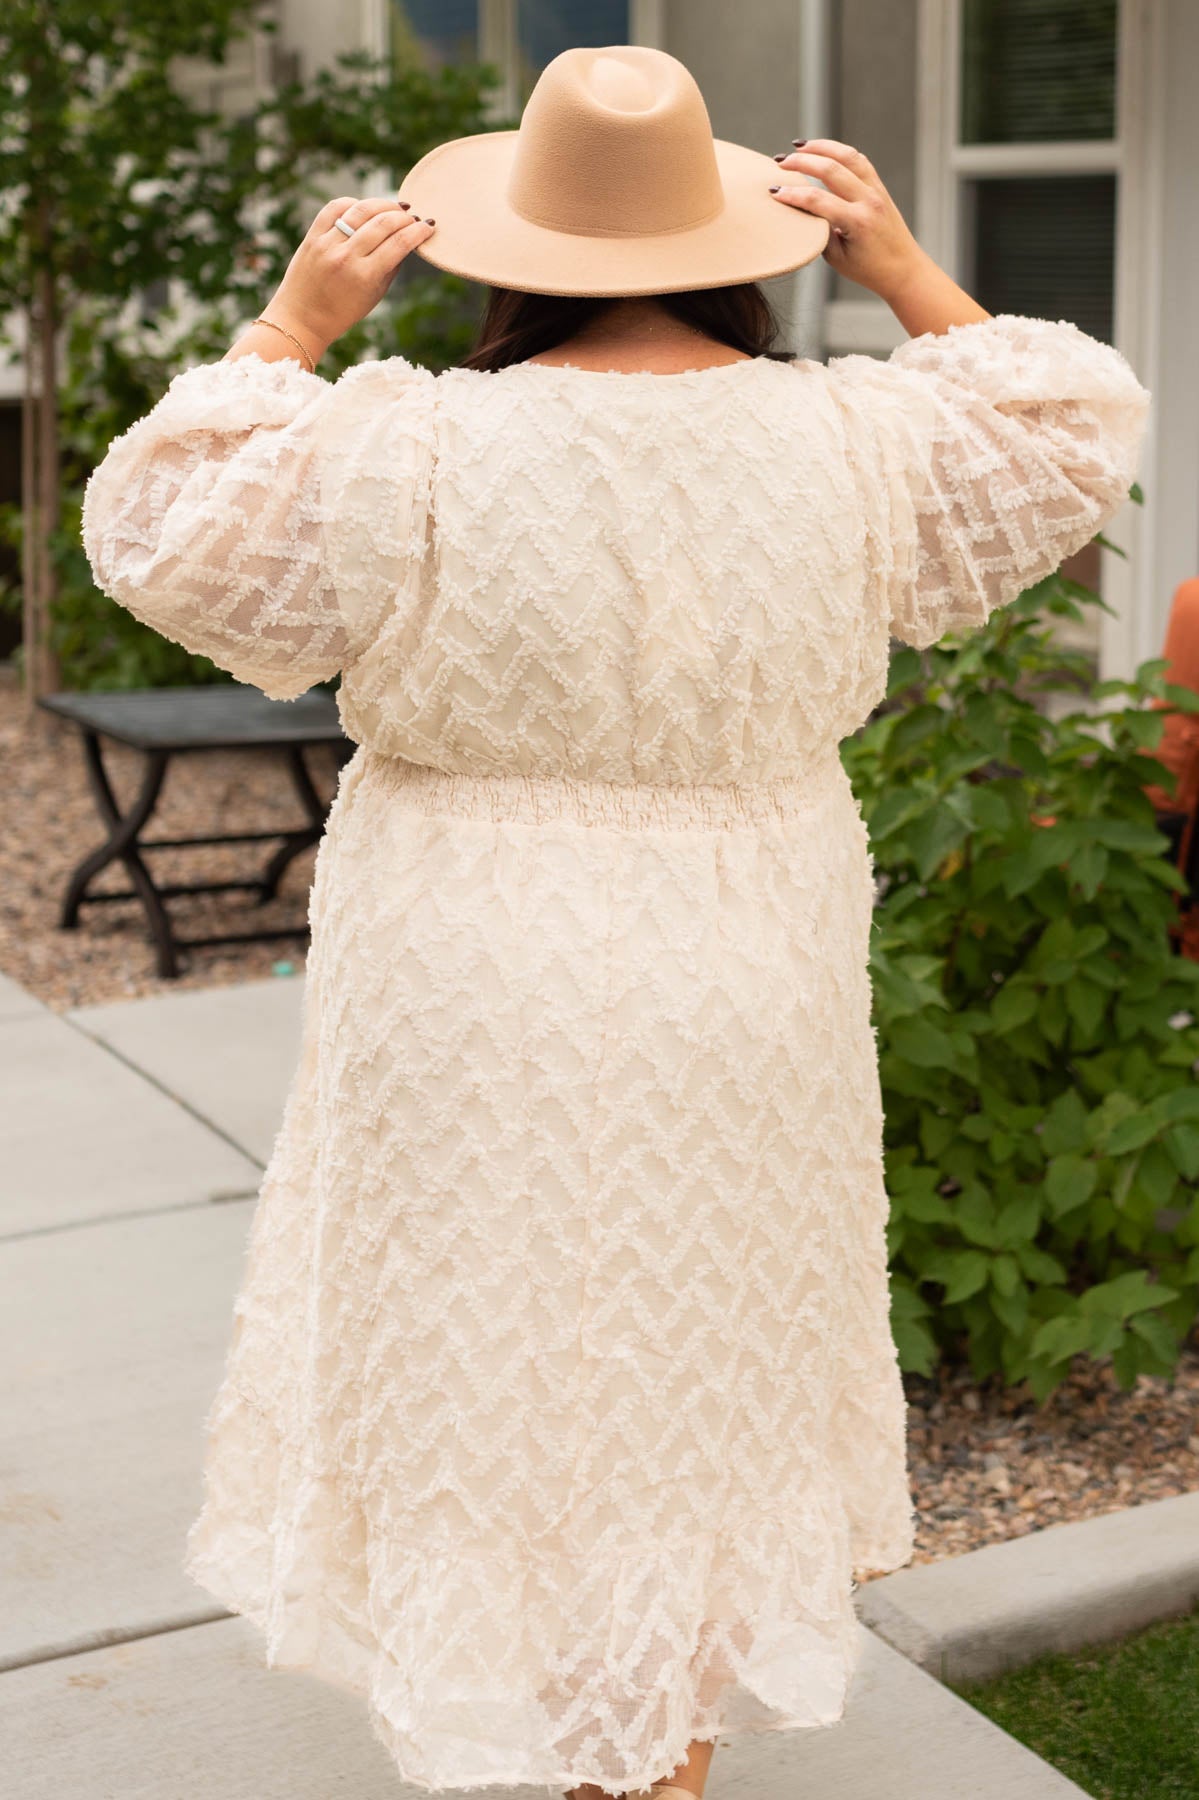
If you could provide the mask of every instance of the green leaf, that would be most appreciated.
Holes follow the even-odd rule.
[[[1060,1047],[1064,1040],[1068,1023],[1068,1017],[1064,990],[1060,987],[1049,987],[1043,996],[1038,1011],[1038,1022],[1047,1039],[1054,1045]]]
[[[1142,1147],[1153,1139],[1161,1128],[1157,1120],[1145,1110],[1119,1121],[1108,1134],[1104,1146],[1110,1156],[1119,1156]]]
[[[1164,727],[1164,714],[1160,711],[1124,711],[1119,717],[1121,728],[1125,730],[1135,745],[1146,749],[1152,748],[1160,742]]]
[[[968,835],[968,826],[962,822],[948,806],[941,806],[928,812],[910,827],[907,834],[909,853],[915,861],[917,872],[922,880],[930,879],[948,854],[962,843]]]
[[[1108,869],[1108,852],[1096,843],[1083,846],[1071,861],[1069,872],[1071,881],[1078,886],[1084,899],[1091,900],[1098,894]]]
[[[1066,1006],[1078,1029],[1083,1042],[1091,1041],[1101,1025],[1108,1006],[1107,990],[1085,979],[1081,974],[1076,974],[1063,989]]]
[[[958,1122],[953,1116],[939,1116],[926,1109],[922,1114],[920,1124],[920,1140],[925,1157],[934,1162],[957,1134]]]
[[[1052,1214],[1057,1218],[1088,1202],[1095,1189],[1098,1171],[1094,1161],[1079,1155],[1069,1153],[1053,1157],[1046,1170],[1045,1187]]]
[[[1124,1321],[1136,1313],[1165,1304],[1178,1297],[1177,1291],[1152,1281],[1145,1269],[1135,1269],[1088,1289],[1079,1299],[1080,1310],[1088,1315],[1102,1315]]]
[[[962,1234],[968,1241],[985,1249],[997,1249],[1004,1242],[995,1213],[993,1200],[977,1183],[973,1183],[954,1201],[955,1217]]]
[[[1137,854],[1160,855],[1168,848],[1168,840],[1165,834],[1154,826],[1139,824],[1133,821],[1111,818],[1099,818],[1084,821],[1093,840],[1109,848]]]
[[[1034,1333],[1030,1346],[1032,1354],[1052,1364],[1060,1362],[1085,1351],[1090,1347],[1092,1332],[1091,1321],[1076,1313],[1067,1313],[1049,1320]]]
[[[1021,1336],[1026,1328],[1029,1315],[1029,1296],[1027,1288],[1022,1283],[1010,1297],[995,1290],[991,1296],[992,1310],[1008,1332],[1015,1336]]]
[[[1088,1112],[1077,1092],[1071,1087],[1062,1092],[1052,1103],[1045,1118],[1041,1141],[1045,1154],[1051,1157],[1079,1149],[1087,1143]]]
[[[1014,1257],[1008,1254],[1002,1254],[993,1259],[991,1267],[991,1278],[993,1286],[999,1294],[1009,1298],[1014,1295],[1022,1284],[1020,1275],[1019,1266]]]
[[[1165,1318],[1158,1312],[1142,1312],[1131,1319],[1130,1330],[1138,1334],[1162,1361],[1172,1366],[1176,1361],[1180,1348],[1180,1338]]]
[[[1018,1147],[1018,1140],[1010,1133],[996,1129],[991,1136],[991,1154],[995,1164],[1000,1165],[1010,1160],[1015,1154]]]
[[[997,1221],[997,1238],[1001,1245],[1013,1249],[1034,1237],[1041,1224],[1041,1210],[1040,1197],[1036,1189],[1030,1186],[1023,1192],[1003,1206]]]
[[[1014,982],[1008,982],[998,992],[991,1004],[991,1016],[996,1029],[1003,1034],[1029,1022],[1036,1015],[1039,1003],[1039,994],[1035,987]]]
[[[868,822],[871,841],[877,850],[883,850],[889,837],[921,815],[929,806],[933,798],[926,790],[905,785],[893,787],[884,793],[870,813]]]
[[[1177,1124],[1166,1129],[1162,1135],[1161,1144],[1182,1176],[1191,1182],[1199,1178],[1199,1129],[1185,1124]]]
[[[953,1070],[958,1067],[958,1059],[950,1033],[934,1026],[927,1020],[914,1019],[897,1021],[891,1035],[891,1047],[897,1056],[920,1068],[938,1068]]]
[[[937,1356],[936,1341],[926,1322],[931,1312],[929,1304],[901,1274],[892,1276],[890,1316],[891,1330],[897,1347],[901,1367],[906,1371],[930,1374],[936,1366]]]
[[[1177,1169],[1163,1143],[1155,1142],[1147,1146],[1138,1160],[1135,1179],[1138,1189],[1143,1192],[1156,1210],[1167,1207],[1174,1194],[1177,1184]]]
[[[1199,1118],[1199,1090],[1192,1086],[1176,1088],[1166,1096],[1162,1106],[1163,1115],[1170,1120]]]
[[[1136,1338],[1130,1333],[1122,1333],[1120,1342],[1112,1349],[1112,1360],[1113,1372],[1121,1389],[1128,1391],[1134,1386],[1141,1369],[1140,1347]]]
[[[896,652],[891,658],[888,676],[888,697],[893,696],[910,687],[922,679],[924,671],[923,656],[913,648],[905,648]]]
[[[931,1188],[913,1187],[897,1197],[896,1203],[904,1216],[918,1223],[931,1224],[952,1223],[953,1213],[949,1202]]]
[[[1019,1244],[1016,1251],[1023,1273],[1029,1281],[1051,1286],[1062,1283],[1066,1280],[1066,1271],[1056,1259],[1033,1244]]]
[[[1108,947],[1111,941],[1108,929],[1100,924],[1090,924],[1075,930],[1073,940],[1073,954],[1080,962],[1088,959]]]
[[[937,1362],[936,1340],[925,1325],[910,1319],[901,1318],[892,1321],[892,1334],[902,1371],[928,1375],[932,1374]]]
[[[982,1289],[987,1283],[989,1271],[989,1258],[977,1251],[963,1251],[946,1256],[943,1266],[944,1274],[936,1278],[943,1280],[946,1289],[944,1298],[947,1305],[964,1300]]]

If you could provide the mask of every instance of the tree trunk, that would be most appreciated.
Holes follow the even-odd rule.
[[[61,520],[61,458],[57,396],[58,295],[54,271],[48,257],[53,239],[48,202],[43,202],[43,240],[48,256],[39,273],[39,442],[38,457],[40,568],[38,583],[40,670],[40,693],[52,691],[59,685],[58,659],[52,645],[51,611],[58,594],[58,573],[51,554],[51,536],[59,531]]]
[[[24,377],[21,423],[22,574],[23,610],[23,678],[26,723],[33,725],[39,673],[39,598],[38,511],[36,383],[35,363],[38,335],[34,302],[26,305],[23,356]]]

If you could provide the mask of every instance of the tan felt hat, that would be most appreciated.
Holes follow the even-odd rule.
[[[769,155],[713,137],[703,96],[686,66],[665,52],[636,45],[565,50],[546,66],[528,100],[518,130],[486,132],[447,141],[424,156],[408,173],[398,193],[419,215],[435,219],[435,231],[417,250],[427,261],[448,272],[519,291],[565,295],[634,295],[708,288],[757,280],[797,269],[822,253],[829,239],[829,221],[780,203],[768,190],[779,178],[778,166]]]

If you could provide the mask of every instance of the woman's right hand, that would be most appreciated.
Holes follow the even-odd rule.
[[[371,312],[385,295],[402,261],[431,235],[435,222],[412,213],[409,203],[394,198],[339,196],[322,206],[292,257],[280,285],[260,316],[299,334],[315,363],[332,343]],[[340,218],[354,229],[349,236],[336,226]]]
[[[818,178],[824,188],[808,183],[788,184],[781,178],[774,197],[781,203],[829,220],[831,230],[823,256],[834,270],[889,302],[931,260],[923,252],[876,170],[863,152],[832,139],[813,139],[779,159],[780,171],[793,171]]]

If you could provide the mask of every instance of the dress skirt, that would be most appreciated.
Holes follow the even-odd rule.
[[[669,1775],[694,1737],[830,1725],[843,1715],[857,1656],[854,1580],[910,1561],[914,1527],[905,1458],[905,1402],[890,1324],[880,1094],[867,962],[873,886],[865,827],[835,750],[801,776],[740,786],[669,786],[436,770],[361,747],[343,772],[314,875],[300,1058],[252,1220],[225,1371],[205,1426],[205,1499],[188,1537],[185,1569],[203,1589],[262,1628],[269,1666],[303,1668],[359,1693],[403,1780],[428,1789],[594,1783],[618,1793]]]

